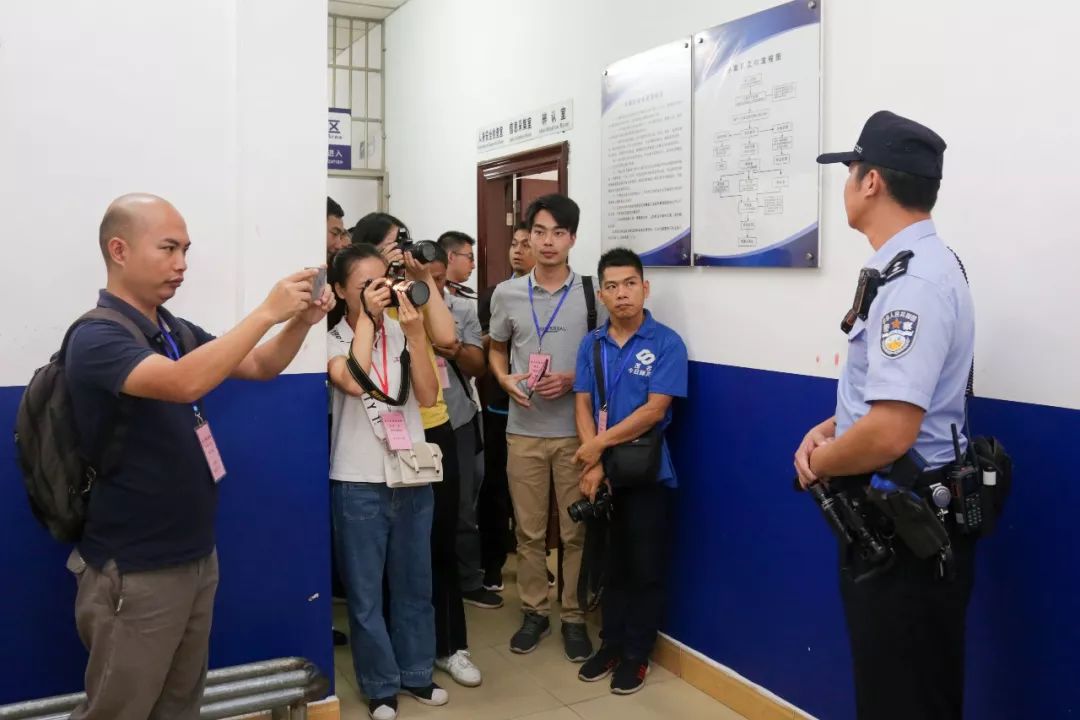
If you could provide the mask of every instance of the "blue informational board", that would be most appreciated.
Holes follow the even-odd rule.
[[[818,267],[819,243],[819,170],[815,160],[819,152],[820,104],[820,39],[821,3],[797,0],[718,26],[694,36],[693,42],[693,113],[694,123],[693,216],[695,265],[728,266]]]
[[[617,62],[606,69],[602,82],[602,248],[627,247],[638,253],[646,266],[689,266],[691,261],[690,210],[691,152],[691,57],[690,38],[685,38]]]

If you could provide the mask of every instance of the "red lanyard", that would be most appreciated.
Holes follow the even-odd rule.
[[[373,361],[372,365],[372,369],[375,373],[382,387],[383,393],[387,394],[389,389],[388,374],[387,341],[385,327],[385,319],[383,324],[380,328],[380,339],[382,360],[383,372],[380,374]]]

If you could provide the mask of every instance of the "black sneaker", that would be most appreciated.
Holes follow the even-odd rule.
[[[389,697],[387,698],[373,699],[369,701],[369,716],[374,720],[394,720],[397,716],[397,701],[396,697]]]
[[[347,635],[344,633],[335,629],[333,631],[333,643],[335,647],[338,647],[348,645],[349,641]]]
[[[586,682],[595,682],[610,676],[619,663],[621,654],[619,649],[603,644],[594,656],[585,662],[578,674],[579,679]]]
[[[462,598],[464,602],[480,608],[489,609],[495,609],[503,606],[503,599],[495,593],[482,587],[475,590],[462,592]]]
[[[486,590],[493,592],[500,592],[504,590],[504,583],[501,569],[489,570],[485,572],[482,587]]]
[[[412,687],[402,686],[401,691],[411,697],[423,704],[433,706],[441,706],[447,704],[449,697],[447,691],[443,689],[435,683],[432,683],[425,687]]]
[[[547,573],[547,579],[549,587],[554,587],[556,584],[556,578],[554,574],[548,568]]]
[[[619,663],[614,672],[611,683],[611,693],[618,695],[628,695],[637,692],[644,686],[645,680],[650,668],[648,662],[624,658]]]
[[[510,648],[512,652],[519,654],[526,654],[535,650],[541,639],[551,634],[549,618],[533,613],[526,613],[522,626],[510,641]]]
[[[579,663],[588,660],[593,653],[592,643],[588,635],[585,623],[565,623],[561,625],[566,657],[572,662]]]

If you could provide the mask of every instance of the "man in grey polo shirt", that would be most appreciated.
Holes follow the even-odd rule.
[[[580,212],[576,203],[563,195],[547,195],[536,200],[525,214],[536,264],[531,274],[499,284],[492,297],[490,368],[512,400],[507,428],[508,478],[517,527],[518,549],[518,587],[525,615],[521,629],[510,640],[513,653],[530,653],[550,631],[550,607],[545,559],[545,545],[552,479],[554,483],[563,553],[562,631],[567,659],[583,663],[593,652],[576,596],[585,529],[570,519],[566,509],[580,498],[579,471],[573,459],[579,445],[575,422],[573,388],[577,348],[592,325],[607,319],[606,309],[592,305],[601,317],[590,320],[586,293],[593,293],[591,281],[572,271],[568,264],[569,251],[574,246]],[[510,369],[508,355],[514,360]]]

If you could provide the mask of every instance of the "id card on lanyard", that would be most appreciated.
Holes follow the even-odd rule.
[[[198,404],[192,404],[196,422],[195,432],[215,484],[225,477],[226,471],[223,461],[210,427],[201,414]],[[181,357],[180,349],[168,329],[159,317],[158,324],[166,343],[166,355],[174,361],[179,361]]]
[[[623,361],[616,374],[613,381],[609,382],[609,378],[607,358],[607,343],[605,339],[600,340],[601,350],[601,357],[605,402],[599,409],[597,415],[597,434],[605,432],[608,425],[608,406],[614,396],[615,390],[628,367],[630,360],[634,358],[633,347],[635,338],[631,338],[620,351],[623,355]]]
[[[412,441],[404,414],[401,410],[383,412],[379,414],[385,434],[387,445],[391,451],[412,450]],[[380,326],[379,343],[381,347],[381,353],[382,369],[381,374],[372,357],[371,368],[380,384],[383,393],[389,397],[389,372],[387,338],[384,319],[384,324]]]
[[[529,375],[526,381],[526,387],[531,390],[550,369],[551,363],[551,355],[543,353],[542,345],[543,340],[550,329],[576,279],[576,274],[572,273],[566,285],[557,304],[543,329],[541,329],[534,302],[534,288],[531,273],[528,279],[529,301],[534,325],[538,338],[538,352],[530,354],[528,363]]]

